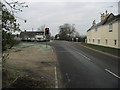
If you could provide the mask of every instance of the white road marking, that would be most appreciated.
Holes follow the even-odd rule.
[[[109,70],[107,69],[104,70],[108,72],[111,74],[116,77],[120,79],[120,77]]]
[[[91,60],[91,59],[84,55],[78,52],[78,54],[82,55],[83,57],[89,60]]]
[[[57,73],[56,66],[54,67],[55,71],[55,88],[58,88],[58,84]]]
[[[68,73],[66,73],[66,77],[67,77],[69,83],[71,81],[68,75]]]
[[[89,60],[92,60],[83,54],[81,54],[80,51],[79,53],[77,49],[72,47],[76,52],[77,50],[77,53],[81,55],[85,58]],[[84,53],[82,50],[81,52]]]

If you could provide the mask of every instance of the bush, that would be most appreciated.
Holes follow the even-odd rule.
[[[2,34],[2,51],[4,51],[11,48],[15,45],[20,43],[20,41],[15,40],[13,35],[10,33],[5,32],[7,31],[3,31]]]

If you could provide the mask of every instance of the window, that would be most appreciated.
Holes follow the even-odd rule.
[[[90,43],[90,38],[89,41]]]
[[[106,40],[106,46],[107,44],[107,38]]]
[[[115,41],[114,39],[114,45],[118,44],[117,43],[116,39]]]
[[[109,23],[109,32],[112,32],[113,28],[112,22],[110,25]]]
[[[100,44],[100,40],[98,40],[98,44]]]

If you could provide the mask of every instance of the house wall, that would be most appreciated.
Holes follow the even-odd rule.
[[[120,48],[120,22],[117,22],[113,23],[113,28],[112,32],[109,32],[109,25],[100,26],[97,28],[97,32],[96,29],[91,29],[91,30],[87,32],[87,43],[99,45],[104,46],[116,48]],[[115,39],[116,41],[116,46],[115,43]]]
[[[120,49],[120,20],[118,23],[118,46]]]

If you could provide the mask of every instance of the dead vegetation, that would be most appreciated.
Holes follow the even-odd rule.
[[[51,47],[48,48],[48,52],[47,50],[43,52],[39,50],[45,50],[43,49],[38,49],[41,48],[46,48],[44,47],[39,47],[39,45],[35,47],[36,44],[34,44],[34,47],[32,47],[33,45],[30,44],[30,46],[25,46],[18,48],[13,48],[9,53],[9,57],[5,63],[4,62],[3,75],[3,88],[54,88],[55,86],[55,81],[54,68],[56,65],[56,57]]]

